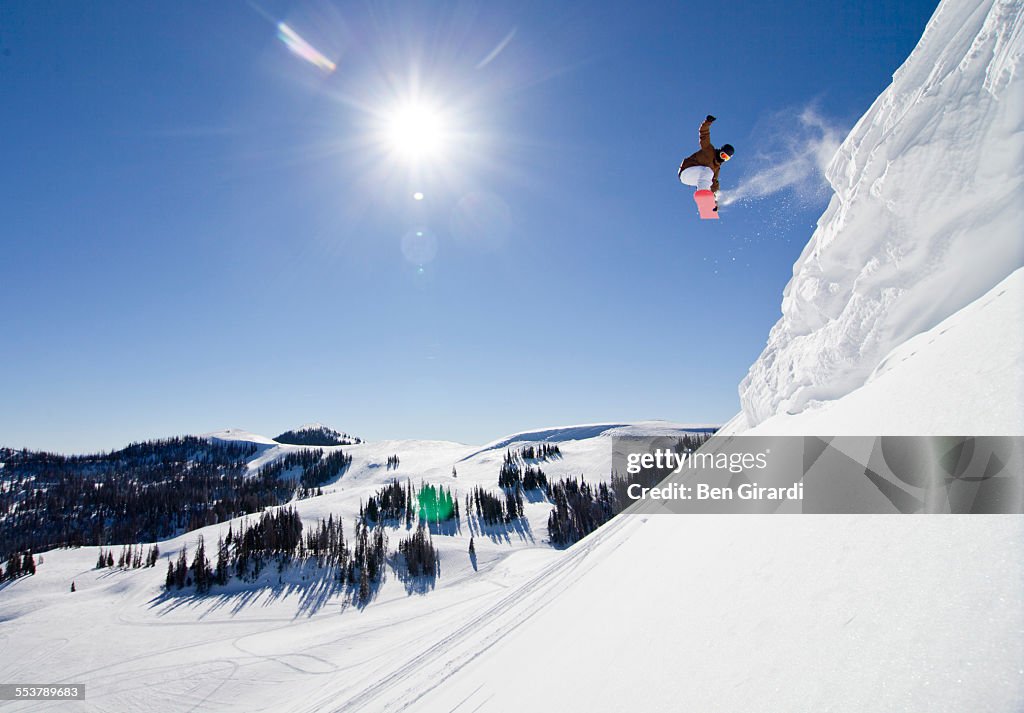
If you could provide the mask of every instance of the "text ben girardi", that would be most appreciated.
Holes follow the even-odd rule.
[[[644,487],[637,483],[630,484],[627,489],[627,496],[634,500],[646,499],[665,500],[803,500],[803,483],[799,482],[787,487],[778,487],[762,486],[754,482],[741,484],[735,487],[729,486],[715,486],[705,483],[698,483],[691,485],[672,483],[657,487]]]

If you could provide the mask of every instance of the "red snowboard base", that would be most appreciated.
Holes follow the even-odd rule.
[[[694,194],[694,199],[697,205],[701,219],[719,219],[719,214],[715,210],[717,202],[713,192],[709,190],[697,190]]]

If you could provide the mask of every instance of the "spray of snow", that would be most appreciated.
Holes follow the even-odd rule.
[[[742,200],[758,199],[784,191],[790,191],[804,202],[822,197],[827,187],[824,173],[839,147],[846,130],[833,120],[825,116],[815,104],[811,103],[799,109],[776,112],[762,122],[763,130],[754,143],[759,147],[753,155],[743,157],[743,162],[755,168],[741,180],[738,188],[720,193],[719,203],[726,205]]]

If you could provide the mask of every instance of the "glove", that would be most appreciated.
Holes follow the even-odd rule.
[[[705,120],[705,121],[709,123],[716,121],[716,117],[712,115],[708,114]]]

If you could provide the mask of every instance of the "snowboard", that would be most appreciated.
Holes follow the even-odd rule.
[[[694,193],[694,199],[697,205],[701,219],[719,219],[718,212],[715,210],[717,202],[713,192],[709,190],[699,190]]]

